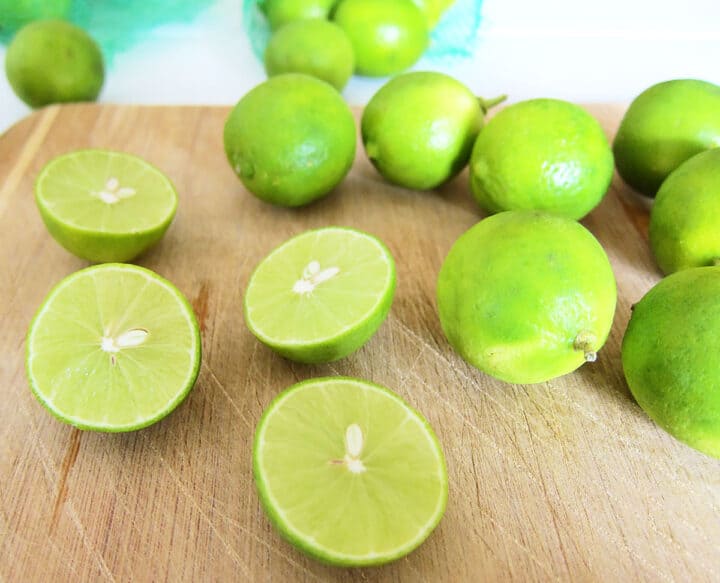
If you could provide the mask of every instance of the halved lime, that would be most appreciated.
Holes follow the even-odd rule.
[[[396,279],[394,260],[386,246],[374,236],[354,229],[339,227],[328,227],[305,232],[285,242],[269,254],[258,266],[250,278],[244,301],[246,323],[253,334],[261,341],[287,358],[307,363],[328,362],[342,358],[359,348],[374,334],[386,317],[392,302]]]
[[[309,555],[332,564],[348,566],[378,565],[400,558],[419,546],[438,524],[445,510],[448,492],[448,481],[444,456],[436,436],[426,420],[392,391],[362,380],[340,377],[330,377],[310,380],[294,385],[279,395],[264,412],[257,429],[253,454],[253,470],[261,501],[270,518],[285,538]]]
[[[35,183],[35,199],[42,218],[52,236],[71,253],[93,262],[129,261],[158,241],[164,234],[175,215],[178,199],[172,183],[162,172],[141,158],[126,153],[95,149],[75,151],[55,158],[44,167]]]
[[[27,339],[27,372],[31,388],[38,400],[53,414],[63,421],[83,429],[113,432],[136,430],[154,423],[169,414],[186,396],[196,380],[201,360],[201,344],[198,323],[186,299],[171,283],[149,270],[127,264],[105,264],[80,270],[63,279],[47,296],[31,324]]]

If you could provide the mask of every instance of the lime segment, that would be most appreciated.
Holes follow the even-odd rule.
[[[325,362],[342,358],[357,349],[373,335],[388,313],[395,288],[395,268],[392,256],[383,243],[371,235],[348,228],[330,227],[306,232],[285,242],[260,263],[250,279],[245,297],[245,313],[247,325],[256,337],[288,358],[304,362]]]
[[[310,380],[293,386],[277,397],[266,410],[258,426],[253,455],[254,473],[262,504],[284,537],[310,555],[330,563],[349,566],[380,564],[402,557],[422,543],[440,521],[446,507],[448,483],[444,457],[437,439],[426,420],[394,393],[377,385],[351,378],[334,377]]]
[[[84,429],[104,431],[128,431],[147,426],[167,415],[182,401],[194,384],[200,364],[200,342],[199,329],[192,310],[183,296],[172,284],[148,270],[131,265],[108,264],[82,269],[62,280],[49,294],[32,322],[27,339],[27,372],[32,390],[43,405],[63,421]]]
[[[174,217],[177,206],[177,194],[169,179],[147,162],[133,155],[105,150],[79,150],[56,158],[46,165],[37,179],[35,189],[36,201],[43,220],[54,238],[69,251],[91,261],[125,261],[130,260],[162,237]]]

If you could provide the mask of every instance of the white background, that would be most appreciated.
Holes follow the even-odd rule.
[[[627,102],[652,83],[672,78],[693,77],[720,83],[720,0],[484,0],[481,32],[473,58],[454,63],[421,61],[416,69],[441,69],[465,81],[477,94],[490,96],[506,92],[512,101],[539,96],[551,96],[582,102]],[[167,26],[156,30],[153,36],[115,59],[99,100],[112,103],[233,104],[249,89],[265,78],[262,66],[252,52],[242,25],[241,0],[218,0],[191,25]],[[0,78],[0,132],[30,112],[14,95],[3,74]],[[353,104],[364,104],[383,81],[354,78],[343,95]],[[0,59],[4,61],[4,49],[0,47]]]

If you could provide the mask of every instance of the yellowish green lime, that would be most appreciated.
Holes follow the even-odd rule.
[[[453,177],[465,167],[482,124],[487,103],[479,99],[462,83],[445,74],[433,72],[412,72],[395,76],[374,95],[364,110],[361,125],[362,137],[367,155],[378,170],[387,180],[406,187],[421,190],[435,188]]]
[[[35,199],[42,218],[52,236],[66,249],[79,257],[95,262],[129,261],[160,240],[173,220],[178,204],[177,194],[170,180],[159,170],[141,158],[127,153],[95,149],[71,152],[55,158],[44,167],[35,183]]]
[[[264,11],[273,30],[278,30],[286,24],[300,20],[319,19],[325,19],[329,18],[331,11],[337,0],[262,0],[260,3],[261,9]]]
[[[403,71],[415,63],[426,49],[429,41],[428,29],[425,14],[410,0],[341,0],[333,17],[349,36],[354,51],[356,71],[359,75],[372,76],[387,76]]]
[[[442,266],[438,279],[437,296],[441,325],[450,343],[466,361],[491,376],[511,383],[540,383],[571,372],[587,361],[593,361],[606,340],[612,325],[617,295],[614,276],[606,254],[594,236],[577,222],[562,217],[532,211],[508,211],[484,219],[461,236],[452,247]]]
[[[622,344],[622,360],[625,376],[632,393],[639,405],[657,424],[679,440],[712,457],[720,458],[720,368],[716,356],[720,350],[720,301],[720,267],[698,267],[683,270],[666,277],[647,293],[634,307]]]
[[[354,56],[352,46],[346,33],[334,23],[323,20],[303,20],[290,23],[272,35],[265,52],[264,61],[268,77],[284,73],[303,73],[316,77],[329,83],[341,91],[353,73],[354,67]]]
[[[380,565],[400,558],[419,546],[431,533],[443,516],[448,494],[448,480],[444,456],[437,438],[427,421],[396,394],[385,388],[362,380],[342,377],[310,379],[295,385],[280,394],[266,409],[257,427],[253,451],[253,471],[261,502],[268,515],[283,537],[305,553],[324,562],[340,566]]]
[[[264,201],[283,206],[301,206],[328,194],[346,176],[354,160],[356,144],[355,121],[347,104],[331,85],[308,75],[289,73],[273,77],[248,92],[231,111],[224,128],[224,146],[230,165],[248,190]]]
[[[20,99],[33,108],[55,103],[83,101],[95,101],[104,83],[104,67],[102,54],[99,47],[87,33],[73,24],[60,20],[40,20],[27,25],[17,33],[8,47],[5,60],[5,68],[9,83]]]
[[[359,349],[375,333],[388,314],[394,294],[396,279],[395,265],[391,253],[381,241],[372,235],[353,229],[338,227],[328,227],[305,232],[290,239],[271,252],[257,267],[251,277],[244,297],[245,319],[250,330],[259,340],[289,359],[310,363],[335,361]]]
[[[490,121],[480,134],[473,149],[470,165],[471,185],[474,196],[482,208],[492,213],[508,210],[539,210],[578,220],[587,214],[601,201],[608,189],[613,173],[613,156],[604,132],[596,120],[581,107],[565,101],[554,99],[534,99],[517,103],[502,110]]]
[[[651,212],[649,231],[651,248],[660,267],[667,274],[683,269],[717,264],[720,260],[720,147],[697,154],[683,163],[666,178],[659,190]]]
[[[632,188],[647,196],[654,197],[665,178],[683,162],[701,151],[720,146],[720,86],[706,81],[691,79],[678,79],[664,82],[654,85],[643,92],[631,103],[619,127],[613,146],[618,173]]]
[[[59,419],[82,429],[113,432],[136,430],[158,421],[175,409],[193,387],[200,366],[201,344],[198,324],[186,299],[171,283],[149,270],[126,264],[103,264],[78,271],[62,280],[48,295],[32,321],[27,338],[27,373],[32,391],[40,402]]]

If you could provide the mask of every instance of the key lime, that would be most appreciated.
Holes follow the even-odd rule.
[[[270,518],[283,536],[299,549],[320,560],[340,566],[378,565],[400,558],[419,546],[438,524],[445,510],[448,492],[448,481],[444,457],[436,436],[425,419],[392,391],[371,383],[351,378],[334,377],[314,379],[296,384],[280,394],[266,409],[256,431],[253,454],[253,470],[261,501]]]
[[[342,0],[338,6],[333,18],[348,34],[355,54],[356,72],[366,76],[386,76],[400,72],[414,64],[420,57],[428,45],[429,37],[425,16],[417,6],[410,0]]]
[[[651,247],[658,264],[666,274],[686,268],[712,265],[720,261],[720,147],[697,154],[683,163],[666,178],[659,190],[650,215],[649,234]]]
[[[449,342],[466,361],[491,376],[511,383],[539,383],[572,372],[586,361],[593,361],[606,340],[612,325],[616,301],[616,284],[608,258],[597,240],[579,223],[562,217],[531,211],[509,211],[484,219],[461,236],[452,247],[442,266],[439,276],[437,294],[440,322]]]
[[[472,191],[480,206],[490,212],[509,210],[541,210],[578,220],[591,211],[601,200],[607,191],[613,174],[613,157],[610,147],[601,127],[593,117],[579,106],[558,99],[533,99],[511,105],[498,113],[481,132],[473,149],[470,166]]]
[[[267,46],[264,58],[265,66],[268,77],[284,73],[303,73],[316,77],[329,83],[341,92],[354,71],[354,56],[352,47],[346,33],[334,23],[322,20],[304,20],[287,24],[280,30],[273,34]]]
[[[289,73],[271,78],[248,92],[233,109],[226,122],[224,130],[224,144],[227,157],[233,169],[248,190],[262,200],[282,206],[301,206],[326,195],[346,176],[354,160],[356,144],[355,121],[347,104],[332,86],[308,75]]]
[[[82,429],[112,432],[129,431],[145,427],[165,417],[185,398],[195,382],[200,365],[201,347],[199,328],[192,310],[183,295],[169,282],[147,269],[125,264],[103,264],[78,271],[65,278],[49,293],[32,321],[27,338],[27,373],[32,391],[40,402],[54,415],[63,421]]]
[[[677,272],[660,281],[634,307],[622,344],[622,362],[628,385],[638,404],[657,424],[679,440],[715,458],[720,458],[720,367],[716,356],[720,350],[720,302],[720,267],[696,267]]]
[[[327,19],[333,7],[337,2],[337,0],[263,0],[260,4],[261,9],[265,12],[272,30],[277,30],[289,23],[301,20],[318,19]]]
[[[372,163],[387,180],[408,188],[422,190],[435,188],[453,177],[467,164],[473,145],[482,126],[487,103],[477,98],[464,84],[445,74],[433,72],[413,72],[396,76],[384,85],[371,99],[364,110],[361,125],[362,137],[366,152]]]
[[[618,172],[628,185],[644,195],[654,197],[665,178],[684,161],[703,150],[720,146],[720,86],[704,81],[692,79],[681,79],[668,81],[654,85],[643,92],[632,102],[621,122],[613,146]]]
[[[256,268],[249,281],[244,300],[245,318],[250,331],[262,342],[289,359],[310,363],[333,361],[344,357],[359,348],[374,334],[389,312],[393,297],[396,279],[394,261],[387,247],[374,236],[350,228],[329,227],[305,232],[290,239],[271,252]]]
[[[84,101],[95,101],[104,83],[104,70],[103,59],[100,49],[90,36],[77,26],[61,20],[41,20],[27,25],[17,33],[8,47],[5,62],[6,73],[9,83],[20,99],[33,108],[53,103]]]
[[[35,183],[35,199],[42,218],[52,236],[71,253],[93,262],[112,262],[129,261],[160,240],[168,228],[176,212],[178,198],[172,183],[162,172],[141,158],[126,153],[104,150],[91,149],[75,151],[55,158],[44,167]]]

